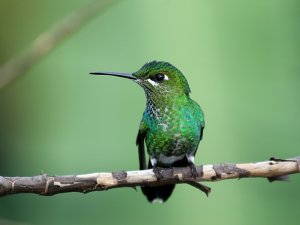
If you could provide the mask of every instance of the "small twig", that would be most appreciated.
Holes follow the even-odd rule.
[[[203,185],[199,185],[195,182],[208,181],[219,181],[227,179],[254,177],[275,178],[277,177],[300,172],[300,157],[296,157],[291,159],[283,160],[273,158],[269,161],[253,163],[235,164],[221,163],[223,164],[206,165],[196,166],[198,176],[194,180],[191,173],[190,167],[180,167],[161,169],[162,178],[158,181],[153,171],[154,170],[126,171],[107,173],[102,172],[82,175],[52,176],[44,174],[32,177],[4,177],[0,176],[0,196],[21,193],[33,193],[43,195],[52,195],[67,192],[78,192],[87,193],[93,191],[100,191],[115,188],[145,186],[157,186],[167,184],[172,184],[187,183],[209,194],[210,189]]]
[[[32,66],[39,60],[48,53],[69,35],[75,32],[87,22],[94,16],[105,9],[115,1],[113,0],[96,0],[86,5],[85,5],[76,11],[67,16],[59,22],[46,32],[39,35],[25,51],[19,55],[9,61],[0,68],[0,89],[4,87],[17,78],[23,74]]]
[[[205,193],[208,198],[209,193],[210,195],[211,189],[211,188],[207,186],[197,182],[193,181],[187,181],[186,183],[196,188]]]

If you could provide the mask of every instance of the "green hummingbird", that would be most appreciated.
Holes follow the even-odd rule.
[[[146,108],[143,114],[136,140],[139,154],[139,166],[141,170],[147,169],[144,144],[145,142],[149,156],[148,168],[152,168],[158,179],[160,178],[159,168],[177,167],[190,166],[193,177],[197,176],[194,160],[198,145],[203,135],[203,131],[205,126],[204,115],[199,105],[189,97],[190,89],[187,81],[182,72],[170,63],[161,61],[153,61],[146,64],[136,72],[132,73],[106,72],[93,72],[89,74],[98,75],[108,75],[121,77],[131,79],[141,86],[144,90],[147,101]],[[145,186],[140,188],[150,202],[165,202],[170,196],[175,186],[174,184],[170,184],[154,187]]]

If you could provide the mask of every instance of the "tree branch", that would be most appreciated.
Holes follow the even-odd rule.
[[[167,184],[172,184],[187,183],[203,191],[203,188],[209,192],[210,188],[197,185],[197,182],[206,181],[219,181],[227,179],[254,177],[262,177],[267,178],[271,181],[277,177],[300,172],[300,156],[293,158],[284,160],[272,158],[268,161],[252,163],[234,164],[225,163],[210,165],[202,165],[196,167],[198,175],[195,181],[192,177],[190,167],[160,168],[162,178],[158,181],[152,170],[130,171],[125,171],[108,173],[104,172],[79,175],[51,176],[46,174],[30,177],[4,177],[0,176],[0,196],[22,193],[33,193],[46,196],[68,192],[78,192],[87,193],[93,191],[100,191],[115,188],[145,186],[157,186]]]
[[[24,52],[9,61],[0,68],[0,89],[4,87],[17,78],[23,74],[29,69],[40,59],[48,53],[69,35],[75,32],[87,22],[94,16],[105,9],[115,1],[113,0],[95,0],[90,3],[85,5],[81,8],[67,16],[60,21],[45,33],[40,34]]]

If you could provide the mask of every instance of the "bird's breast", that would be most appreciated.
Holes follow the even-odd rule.
[[[147,149],[149,154],[157,156],[158,161],[165,161],[163,162],[180,160],[187,153],[193,152],[197,148],[200,138],[200,134],[199,127],[195,124],[171,120],[172,121],[160,121],[151,127],[148,132],[146,137],[146,141]]]

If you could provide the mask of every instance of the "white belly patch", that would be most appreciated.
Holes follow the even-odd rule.
[[[184,158],[185,156],[185,154],[180,155],[176,156],[177,155],[173,156],[167,156],[163,154],[159,154],[157,160],[158,162],[166,165],[170,165],[177,161],[178,161]]]

